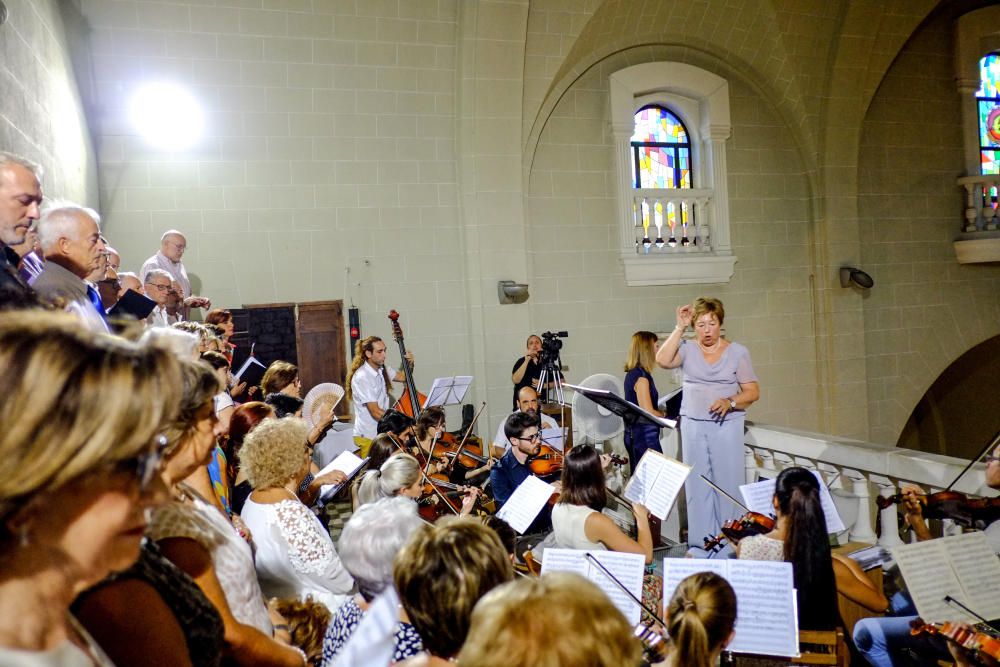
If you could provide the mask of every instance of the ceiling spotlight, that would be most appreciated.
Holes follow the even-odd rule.
[[[129,111],[132,122],[139,134],[149,143],[155,147],[166,150],[181,150],[192,147],[201,137],[204,127],[204,116],[199,103],[189,91],[178,85],[166,83],[146,84],[136,91],[132,98]]]
[[[870,275],[859,269],[852,267],[841,267],[839,273],[841,287],[849,287],[853,284],[864,289],[869,289],[873,287],[874,281]]]

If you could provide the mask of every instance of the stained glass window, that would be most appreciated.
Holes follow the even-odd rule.
[[[635,115],[635,131],[631,138],[633,187],[638,188],[691,188],[691,148],[689,135],[682,121],[673,113],[660,105],[649,105],[640,109]]]
[[[981,85],[976,94],[978,111],[981,166],[982,174],[1000,174],[1000,52],[987,54],[980,62],[980,75]]]

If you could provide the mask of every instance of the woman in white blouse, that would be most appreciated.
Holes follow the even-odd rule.
[[[310,595],[334,611],[346,600],[354,585],[353,579],[343,566],[328,531],[314,514],[299,499],[297,489],[309,471],[311,459],[307,441],[309,426],[301,419],[287,418],[263,422],[247,436],[240,453],[241,465],[254,489],[243,508],[242,517],[254,537],[257,575],[262,589],[269,597],[303,597]]]

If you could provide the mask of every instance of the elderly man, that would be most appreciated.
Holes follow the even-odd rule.
[[[146,321],[149,326],[162,327],[168,327],[178,320],[170,317],[167,309],[170,296],[171,284],[171,275],[165,270],[154,268],[146,275],[144,287],[146,296],[156,302],[156,306]]]
[[[117,275],[120,271],[121,257],[117,250],[110,246],[107,246],[106,254],[107,258],[107,266],[109,271],[113,271]]]
[[[182,291],[183,307],[188,308],[211,308],[211,303],[209,299],[198,296],[192,296],[191,284],[184,266],[181,260],[186,248],[186,238],[179,230],[169,230],[161,236],[161,247],[159,251],[145,262],[140,270],[139,275],[144,284],[148,284],[147,277],[150,271],[154,269],[160,269],[165,271],[170,275],[172,280],[180,284]]]
[[[37,228],[33,225],[26,235],[24,243],[7,246],[20,256],[19,273],[23,280],[28,284],[34,278],[42,272],[44,262],[38,241]]]
[[[9,247],[22,244],[33,222],[39,218],[39,208],[43,197],[40,184],[41,168],[25,159],[7,152],[0,152],[0,308],[5,306],[14,307],[35,304],[35,298],[27,283],[18,273],[19,255]]]
[[[120,284],[118,295],[119,299],[124,295],[127,290],[132,290],[140,294],[145,295],[142,283],[136,274],[132,272],[120,272],[118,276]]]
[[[39,221],[38,226],[39,241],[45,261],[43,271],[30,283],[40,298],[76,314],[90,330],[101,332],[108,330],[97,289],[85,281],[88,276],[95,275],[104,265],[105,246],[100,235],[98,214],[93,210],[69,203],[61,203],[47,209]]]
[[[523,386],[518,393],[518,409],[510,414],[528,413],[541,419],[541,430],[558,428],[558,424],[550,417],[539,412],[538,393],[531,386]],[[511,444],[505,433],[505,425],[507,421],[506,416],[501,422],[492,446],[497,450],[497,455],[501,456],[511,448]]]

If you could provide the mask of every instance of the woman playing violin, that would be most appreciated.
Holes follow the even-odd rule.
[[[950,660],[946,643],[939,638],[925,635],[915,636],[910,634],[910,622],[916,619],[916,608],[905,593],[896,593],[891,602],[890,611],[892,615],[881,618],[863,619],[856,624],[853,635],[857,648],[869,663],[876,667],[889,667],[900,662],[902,655],[914,653],[926,659],[928,664],[933,665],[939,660]],[[905,519],[913,529],[917,539],[921,541],[933,538],[924,518],[923,490],[915,486],[904,486],[902,490],[903,501],[902,505]],[[985,482],[991,489],[1000,489],[1000,446],[996,446],[986,458]],[[992,550],[1000,555],[1000,521],[994,521],[983,531]]]
[[[383,498],[401,496],[410,498],[416,501],[445,502],[431,489],[430,494],[425,493],[427,484],[435,484],[423,475],[418,460],[407,453],[398,453],[386,460],[379,469],[366,472],[358,491],[358,498],[360,507]],[[462,515],[470,514],[479,495],[479,490],[474,488],[461,487],[462,497],[461,509],[455,512]]]
[[[783,560],[793,564],[794,585],[797,591],[799,623],[800,628],[810,630],[832,630],[842,623],[838,609],[837,591],[871,611],[883,611],[889,603],[853,560],[831,553],[825,519],[820,499],[819,482],[813,473],[799,466],[782,470],[777,479],[773,503],[777,516],[775,528],[768,534],[750,536],[739,541],[737,551],[740,558],[754,560]]]

